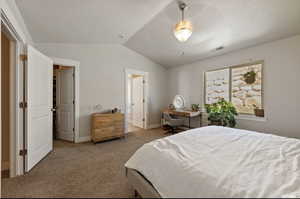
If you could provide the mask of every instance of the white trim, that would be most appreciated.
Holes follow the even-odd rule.
[[[125,112],[124,110],[125,116],[125,134],[129,133],[128,132],[128,108],[126,107],[130,106],[128,100],[128,86],[129,80],[128,76],[131,74],[141,75],[144,76],[145,83],[144,84],[144,97],[145,101],[144,106],[144,116],[145,120],[144,125],[144,129],[147,129],[148,127],[149,120],[148,105],[148,100],[149,86],[149,73],[147,72],[135,70],[127,68],[125,68],[125,74],[124,72],[125,80],[125,98],[124,102],[125,106],[124,105]]]
[[[57,139],[60,140],[65,140],[69,141],[74,140],[74,135],[67,134],[63,134],[59,133],[61,134],[57,135]]]
[[[10,101],[13,103],[10,103],[10,135],[9,139],[10,143],[10,154],[9,167],[10,171],[9,173],[10,177],[15,177],[17,172],[16,170],[17,168],[16,164],[17,162],[18,149],[16,139],[17,141],[17,132],[18,116],[17,118],[18,110],[18,103],[17,96],[18,86],[17,81],[18,83],[17,76],[17,58],[18,60],[17,51],[17,42],[11,40],[10,43],[10,69],[11,67],[10,74]]]
[[[19,56],[22,52],[23,40],[25,38],[19,35],[20,31],[17,31],[14,26],[16,23],[13,25],[9,19],[11,19],[15,22],[11,15],[12,14],[8,8],[8,6],[4,10],[2,6],[1,11],[1,22],[5,25],[6,31],[10,36],[12,41],[11,44],[12,48],[11,55],[11,59],[14,59],[11,62],[13,66],[11,66],[13,75],[11,74],[12,79],[11,86],[13,86],[11,89],[11,102],[12,100],[11,107],[11,118],[10,127],[11,131],[10,136],[10,177],[14,177],[18,175],[23,175],[23,159],[18,153],[21,148],[23,148],[23,125],[22,121],[23,117],[22,111],[19,107],[19,102],[21,101],[23,94],[23,89],[21,89],[23,85],[22,76],[21,62]],[[8,13],[11,17],[6,17]]]
[[[254,115],[239,115],[235,118],[238,120],[248,120],[262,122],[267,122],[267,118],[265,117],[258,117]]]
[[[90,136],[86,136],[84,137],[80,137],[78,138],[76,143],[80,143],[89,142],[91,141],[91,137]]]
[[[162,127],[161,126],[161,124],[150,124],[148,128],[149,129],[154,129]]]
[[[6,0],[8,6],[13,15],[11,18],[13,17],[15,23],[12,25],[17,26],[18,30],[19,28],[18,32],[21,32],[22,30],[22,36],[25,38],[23,39],[28,41],[26,43],[32,44],[33,42],[33,40],[31,36],[30,32],[29,32],[23,17],[16,3],[16,1]],[[13,21],[12,18],[11,21]]]
[[[53,59],[54,64],[66,66],[70,66],[79,67],[80,63],[80,62],[74,60],[59,58],[55,57],[51,57],[52,61]]]
[[[18,42],[19,41],[22,43],[26,43],[26,41],[30,43],[32,43],[31,35],[29,33],[26,26],[23,22],[22,17],[18,17],[21,16],[19,11],[17,7],[14,2],[16,1],[5,0],[1,0],[1,10],[2,14],[4,14],[6,19],[9,23],[9,26],[13,28],[13,32],[17,34],[18,38]]]
[[[24,72],[23,62],[20,60],[19,56],[24,53],[24,44],[18,41],[17,40],[17,44],[16,59],[17,60],[16,67],[16,81],[17,85],[16,90],[16,100],[15,104],[16,108],[16,149],[15,154],[17,158],[16,159],[16,176],[25,174],[24,173],[24,164],[23,157],[19,155],[19,151],[24,148],[23,147],[23,135],[24,131],[25,131],[23,122],[24,118],[23,110],[19,107],[19,102],[23,101],[23,98],[25,94],[23,91],[25,89],[23,89],[25,85],[24,84],[23,76]]]
[[[80,62],[72,60],[53,57],[51,59],[53,60],[54,64],[66,66],[70,66],[74,67],[75,75],[75,128],[74,126],[75,130],[74,141],[75,143],[79,143],[80,141],[79,130],[79,126],[80,108],[80,97],[79,99],[80,91],[80,87],[79,82],[80,72],[79,65],[80,67]]]

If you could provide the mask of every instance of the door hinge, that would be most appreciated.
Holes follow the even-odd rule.
[[[143,84],[147,83],[145,82],[147,81],[143,80]]]
[[[73,128],[73,133],[75,130],[75,128]]]
[[[27,149],[23,149],[25,150],[20,150],[19,155],[22,156],[26,156],[27,154]]]
[[[143,99],[143,103],[145,103],[145,99]]]
[[[27,102],[20,102],[19,105],[20,108],[25,109],[27,108]]]
[[[75,105],[75,100],[73,100],[73,104]]]
[[[143,118],[142,121],[145,122],[145,118]]]
[[[28,58],[27,55],[23,54],[20,55],[20,60],[23,61],[27,61]]]

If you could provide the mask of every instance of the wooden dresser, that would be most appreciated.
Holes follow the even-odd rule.
[[[112,139],[124,137],[124,114],[120,113],[116,113],[112,114],[108,113],[94,113],[93,115],[92,113],[91,123],[92,121],[91,128],[91,134],[92,140],[94,143]]]

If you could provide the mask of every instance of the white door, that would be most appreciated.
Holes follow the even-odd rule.
[[[74,85],[74,71],[71,67],[70,69],[66,69],[58,71],[57,76],[57,81],[56,94],[57,98],[56,101],[57,127],[56,132],[57,130],[57,138],[60,139],[73,142],[74,140]]]
[[[143,103],[144,93],[144,87],[143,82],[144,78],[142,77],[134,77],[132,81],[132,121],[133,125],[142,128],[144,128],[144,120],[143,122],[144,114],[144,107]]]
[[[27,103],[26,120],[27,118],[26,127],[26,135],[27,155],[25,168],[27,172],[29,171],[50,152],[53,148],[52,117],[52,112],[51,112],[53,101],[53,89],[52,91],[53,83],[53,61],[49,58],[30,46],[27,46],[27,56],[26,79],[26,99]]]

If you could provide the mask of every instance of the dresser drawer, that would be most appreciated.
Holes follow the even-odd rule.
[[[92,123],[92,128],[96,128],[96,129],[100,128],[104,128],[114,126],[114,121],[112,120],[101,120],[101,118],[95,118]]]
[[[94,136],[93,134],[93,136],[99,137],[103,136],[102,137],[112,136],[116,133],[113,132],[115,132],[115,128],[113,127],[105,127],[107,128],[95,129],[93,131]]]
[[[93,142],[97,142],[104,141],[109,139],[123,137],[124,135],[125,134],[120,131],[116,131],[116,129],[112,128],[107,128],[103,129],[97,129],[93,130],[93,134],[92,138]]]
[[[122,137],[124,136],[124,115],[120,113],[117,113],[113,114],[94,114],[92,115],[91,124],[91,133],[92,141],[94,142],[98,142],[108,140],[113,138]]]
[[[92,128],[97,129],[106,128],[114,126],[117,127],[124,127],[124,120],[121,120],[117,121],[119,120],[115,121],[117,120],[106,121],[104,122],[100,120],[96,121],[98,120],[96,120],[92,122]]]

